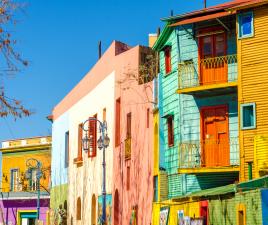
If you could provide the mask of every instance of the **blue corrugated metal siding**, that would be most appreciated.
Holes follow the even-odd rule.
[[[268,225],[268,189],[263,189],[262,191],[261,189],[261,193],[262,209],[262,215],[263,225]]]

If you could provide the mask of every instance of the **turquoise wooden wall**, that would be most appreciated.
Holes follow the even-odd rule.
[[[203,98],[198,99],[190,95],[180,95],[176,93],[178,86],[178,62],[192,59],[197,69],[198,51],[197,41],[190,35],[192,33],[192,25],[188,25],[183,28],[178,27],[174,29],[164,44],[172,46],[171,56],[172,72],[169,74],[165,74],[165,65],[164,52],[160,51],[160,65],[159,86],[161,93],[162,105],[159,105],[160,121],[160,145],[160,151],[165,158],[165,168],[168,173],[168,184],[169,198],[180,196],[187,193],[228,184],[238,180],[238,173],[220,174],[208,174],[196,175],[178,174],[179,160],[179,143],[191,140],[199,140],[200,136],[200,107],[205,106],[223,104],[229,104],[230,114],[229,124],[231,137],[238,137],[237,94],[231,94],[226,96]],[[174,147],[168,147],[167,140],[167,129],[165,116],[170,114],[174,115]],[[236,51],[235,36],[228,35],[228,54],[234,54]],[[239,160],[238,153],[235,149],[231,151],[231,164],[237,164]],[[234,69],[229,69],[230,74],[236,72]]]

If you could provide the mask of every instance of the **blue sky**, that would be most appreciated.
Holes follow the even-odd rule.
[[[46,135],[51,134],[51,124],[45,117],[51,114],[53,107],[76,85],[95,63],[98,57],[97,46],[98,40],[102,41],[105,50],[113,40],[119,40],[133,46],[138,44],[148,45],[148,33],[155,33],[158,27],[164,26],[160,19],[169,15],[171,10],[176,14],[192,11],[203,7],[203,0],[137,0],[133,1],[117,0],[28,0],[24,15],[20,15],[20,21],[12,30],[18,41],[17,48],[30,63],[28,67],[14,77],[3,80],[8,97],[14,97],[23,101],[24,105],[35,112],[32,116],[14,121],[14,118],[0,118],[0,141],[10,139]],[[207,5],[213,5],[228,1],[224,0],[207,0]]]

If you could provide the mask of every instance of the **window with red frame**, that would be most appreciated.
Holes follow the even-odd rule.
[[[97,153],[97,121],[95,120],[89,120],[89,129],[88,127],[89,133],[89,137],[90,141],[89,146],[88,157],[95,157]],[[94,117],[95,118],[97,119],[97,114],[95,114]]]
[[[174,145],[174,121],[173,114],[172,116],[168,116],[167,119],[168,136],[168,146],[170,147]]]
[[[127,166],[127,183],[126,181],[127,190],[131,189],[130,188],[130,166]]]
[[[165,66],[166,74],[170,73],[171,71],[171,46],[167,46],[164,51],[165,55]]]
[[[115,146],[119,146],[120,144],[120,117],[121,105],[121,101],[119,97],[116,101],[116,113],[115,118],[116,116],[115,121]]]

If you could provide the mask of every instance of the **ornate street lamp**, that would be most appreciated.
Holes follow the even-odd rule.
[[[106,223],[106,168],[105,153],[105,149],[109,146],[110,140],[107,133],[107,125],[106,121],[101,122],[101,121],[94,117],[91,117],[83,123],[83,130],[85,131],[85,135],[82,140],[82,142],[83,148],[85,152],[93,153],[93,142],[94,138],[91,134],[88,136],[89,129],[85,129],[85,127],[89,128],[85,124],[90,122],[91,121],[95,121],[99,123],[99,130],[100,136],[98,140],[97,141],[97,145],[100,151],[101,150],[103,149],[103,163],[102,161],[103,169],[103,181],[102,198],[103,196],[102,202],[103,200],[102,209],[102,224],[105,225]]]

